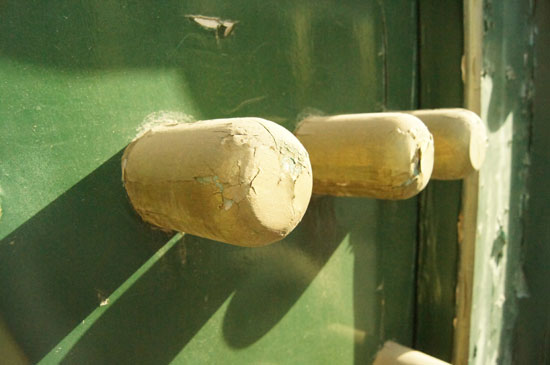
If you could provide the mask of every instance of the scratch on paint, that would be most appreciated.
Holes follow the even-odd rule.
[[[312,11],[310,6],[306,5],[301,2],[297,2],[297,5],[292,14],[293,31],[292,36],[292,42],[290,48],[290,58],[292,69],[292,73],[295,79],[297,96],[297,104],[304,105],[306,100],[306,96],[313,80],[314,73],[313,60],[312,56],[313,52],[312,29]]]
[[[230,110],[225,113],[229,114],[233,114],[241,109],[246,106],[252,104],[259,102],[267,98],[267,95],[263,95],[257,97],[251,98],[243,101],[237,105],[237,106]]]
[[[2,216],[3,213],[1,203],[2,205],[2,198],[4,195],[3,189],[0,186],[0,218],[1,220]]]
[[[388,44],[388,35],[387,22],[385,10],[382,1],[378,0],[378,4],[380,8],[383,30],[383,49],[382,53],[383,61],[383,81],[384,89],[383,106],[384,110],[387,110],[388,96],[388,64],[387,60]]]

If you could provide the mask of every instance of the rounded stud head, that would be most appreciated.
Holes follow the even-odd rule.
[[[487,135],[485,127],[478,115],[471,111],[459,108],[439,109],[410,111],[410,113],[423,121],[434,136],[435,156],[434,169],[432,178],[442,180],[455,180],[464,178],[473,172],[480,169],[484,161],[487,147]]]
[[[298,125],[295,134],[309,151],[313,169],[314,179],[313,191],[317,194],[343,196],[362,196],[383,199],[406,199],[419,193],[429,181],[433,166],[433,139],[425,125],[416,117],[402,113],[371,113],[329,116],[308,117]]]
[[[263,246],[282,239],[295,228],[302,218],[308,206],[312,190],[312,173],[308,154],[300,142],[286,129],[270,121],[258,118],[232,118],[202,121],[188,124],[163,125],[154,127],[133,141],[127,148],[122,159],[123,181],[132,205],[144,220],[165,229],[179,231],[239,246]]]

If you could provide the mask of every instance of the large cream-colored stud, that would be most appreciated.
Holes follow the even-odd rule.
[[[135,209],[144,220],[164,229],[179,231],[240,246],[262,246],[284,238],[301,221],[310,200],[312,188],[312,173],[308,154],[300,142],[288,131],[275,123],[259,118],[233,118],[157,126],[152,128],[132,142],[127,148],[122,159],[123,182],[131,202]]]

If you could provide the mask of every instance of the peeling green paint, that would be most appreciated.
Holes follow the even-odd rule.
[[[470,341],[470,364],[513,364],[513,333],[518,313],[518,298],[527,295],[525,281],[522,277],[522,248],[524,237],[524,211],[526,206],[528,165],[530,149],[532,114],[533,55],[534,3],[528,2],[486,0],[484,8],[484,22],[482,88],[482,118],[487,124],[489,132],[489,146],[485,163],[480,173],[478,221],[472,321]]]

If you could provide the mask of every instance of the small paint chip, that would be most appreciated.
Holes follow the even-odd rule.
[[[224,210],[229,210],[232,206],[234,202],[233,200],[229,199],[224,199],[223,204]]]
[[[228,20],[224,20],[220,18],[216,17],[212,17],[199,15],[186,15],[190,20],[198,24],[205,29],[216,32],[216,38],[226,38],[232,34],[238,21]]]
[[[101,307],[105,306],[109,304],[109,299],[104,292],[98,289],[96,289],[96,292],[98,299],[100,302],[99,306]]]
[[[516,272],[515,279],[515,283],[514,283],[516,295],[517,298],[521,299],[530,297],[530,293],[526,278],[523,269],[521,269]]]
[[[212,178],[211,176],[207,176],[205,177],[197,177],[193,178],[199,183],[202,184],[208,184],[212,183]]]
[[[496,263],[497,267],[500,263],[500,262],[504,255],[504,245],[505,247],[507,241],[506,234],[504,231],[502,226],[499,226],[498,229],[496,238],[494,239],[492,248],[491,253],[492,260]]]
[[[516,78],[516,74],[512,67],[511,66],[507,66],[506,68],[505,75],[506,79],[509,80],[515,80]]]

